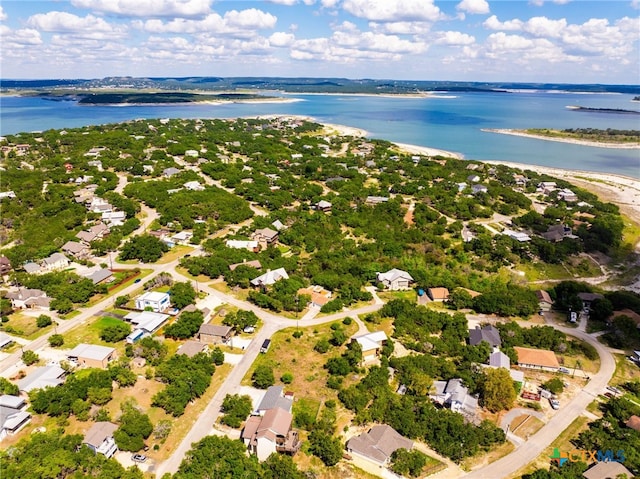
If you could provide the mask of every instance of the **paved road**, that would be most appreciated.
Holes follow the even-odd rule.
[[[537,458],[585,409],[604,389],[615,371],[615,360],[609,350],[586,332],[575,329],[554,325],[555,328],[565,333],[586,341],[595,347],[600,356],[601,362],[600,369],[597,374],[591,376],[589,383],[570,401],[562,406],[560,410],[535,434],[508,455],[488,465],[463,476],[466,479],[496,479],[508,477]]]

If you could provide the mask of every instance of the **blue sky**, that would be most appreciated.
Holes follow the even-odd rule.
[[[272,0],[266,1],[184,0],[55,0],[49,1],[3,0],[0,9],[0,70],[2,78],[100,78],[106,76],[292,76],[471,81],[500,81],[640,84],[640,0],[610,1],[546,0],[501,1],[481,0],[438,1],[434,0]]]

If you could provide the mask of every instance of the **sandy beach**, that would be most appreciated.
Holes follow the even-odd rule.
[[[459,159],[464,159],[464,156],[460,153],[428,147],[423,146],[400,143],[393,143],[403,150],[407,152],[412,154],[416,154],[428,156],[441,156],[454,158]]]
[[[630,143],[626,144],[608,143],[574,139],[570,138],[558,138],[540,135],[531,134],[520,130],[508,129],[481,129],[481,131],[529,138],[536,139],[566,143],[585,146],[601,148],[620,149],[640,149],[640,143]]]

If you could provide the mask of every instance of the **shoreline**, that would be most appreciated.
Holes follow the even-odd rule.
[[[542,140],[559,142],[583,146],[602,148],[619,149],[640,149],[640,143],[634,143],[626,144],[622,143],[618,144],[614,143],[606,143],[594,141],[569,138],[559,138],[527,133],[523,131],[514,129],[481,129],[481,131],[486,132],[509,135]]]

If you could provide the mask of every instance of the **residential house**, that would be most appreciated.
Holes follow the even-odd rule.
[[[520,367],[532,369],[537,369],[554,372],[558,370],[560,366],[554,352],[549,350],[544,350],[521,347],[513,347],[518,357],[518,364]]]
[[[487,325],[481,328],[479,325],[475,328],[469,330],[469,344],[472,346],[479,345],[483,340],[493,347],[497,347],[501,346],[501,340],[499,332],[493,325]]]
[[[581,475],[586,479],[620,479],[624,478],[631,479],[636,476],[620,462],[612,461],[596,461],[593,466],[588,469]]]
[[[593,301],[598,300],[604,299],[604,295],[597,293],[580,292],[577,296],[582,302],[583,310],[590,310],[591,305]]]
[[[255,415],[265,416],[264,415],[267,411],[275,408],[279,408],[288,412],[292,412],[293,396],[291,393],[285,393],[282,386],[270,386],[266,391],[256,409]]]
[[[478,399],[468,393],[468,388],[463,385],[462,379],[451,379],[447,381],[434,381],[435,394],[431,395],[431,399],[443,406],[461,414],[467,419],[471,419],[475,418],[476,410],[478,406]]]
[[[11,291],[7,293],[5,297],[10,300],[13,308],[16,309],[39,309],[48,310],[50,306],[51,297],[50,299],[43,290],[35,289],[21,288],[16,291]]]
[[[376,196],[367,196],[366,201],[365,199],[365,204],[371,206],[390,201],[388,197]]]
[[[413,446],[413,441],[404,437],[388,425],[375,425],[366,432],[351,438],[346,442],[346,450],[351,454],[355,455],[372,462],[381,467],[388,465],[392,455],[396,450],[401,449],[411,450]]]
[[[325,200],[321,200],[315,205],[317,211],[327,212],[331,211],[332,207],[332,203],[329,202]]]
[[[488,190],[487,186],[480,184],[473,184],[471,188],[473,194],[486,193],[488,192]]]
[[[306,295],[310,296],[309,306],[311,307],[320,308],[330,301],[332,296],[332,292],[325,289],[321,286],[316,285],[306,288],[302,288],[297,291],[297,295]]]
[[[101,222],[100,222],[90,227],[88,230],[77,232],[76,236],[79,240],[88,245],[93,241],[101,239],[105,236],[109,234],[110,231],[108,226]]]
[[[41,265],[41,269],[47,272],[54,271],[58,271],[63,269],[69,266],[70,262],[64,254],[60,253],[55,253],[50,256],[42,260]]]
[[[287,227],[279,220],[276,220],[271,223],[271,224],[278,232],[281,231]]]
[[[141,312],[132,312],[126,315],[124,319],[130,322],[134,327],[134,333],[138,330],[143,332],[140,336],[152,334],[156,331],[167,321],[170,315],[151,311],[143,311]]]
[[[573,235],[571,228],[563,224],[557,224],[549,227],[547,231],[541,234],[543,238],[549,241],[555,242],[559,242],[566,238],[577,238],[577,236]]]
[[[426,293],[430,300],[436,302],[443,302],[448,300],[450,294],[448,289],[443,287],[438,287],[434,288],[427,288]]]
[[[232,335],[233,329],[231,326],[208,324],[202,324],[199,329],[197,336],[199,341],[203,343],[216,344],[227,343],[230,339]]]
[[[266,460],[268,456],[275,452],[294,454],[299,450],[301,443],[298,437],[298,432],[292,429],[292,423],[293,417],[291,413],[283,409],[276,407],[265,412],[264,416],[252,416],[248,419],[242,432],[241,437],[248,449],[250,453],[256,454],[260,461]]]
[[[0,276],[5,276],[9,274],[12,270],[12,268],[11,264],[9,260],[6,256],[0,256]]]
[[[111,212],[106,212],[102,213],[102,221],[110,226],[122,226],[126,218],[126,213],[123,211],[113,211]]]
[[[537,191],[541,192],[546,195],[556,190],[557,186],[556,182],[542,182],[537,185]]]
[[[55,387],[64,383],[64,377],[67,371],[56,365],[51,365],[37,368],[17,382],[20,392],[27,393],[35,389],[42,389],[48,387]]]
[[[163,170],[163,176],[167,177],[168,178],[180,173],[182,171],[174,167],[170,167]]]
[[[285,269],[283,268],[279,268],[275,270],[268,270],[266,273],[251,280],[250,283],[252,286],[257,287],[269,286],[282,279],[288,279],[289,277]]]
[[[193,231],[184,230],[174,234],[171,238],[171,239],[174,243],[175,244],[187,245],[191,242],[190,241],[193,236]]]
[[[479,182],[481,178],[477,175],[472,175],[474,174],[467,176],[467,181],[471,183],[475,183]]]
[[[531,241],[531,237],[525,233],[521,232],[519,232],[509,229],[504,229],[502,232],[503,235],[506,235],[517,241],[522,242],[526,242]]]
[[[0,192],[0,200],[6,198],[12,199],[16,198],[16,195],[14,191],[8,191],[4,192]]]
[[[237,263],[229,265],[229,270],[234,271],[237,267],[241,266],[245,266],[254,268],[259,270],[263,268],[259,260],[246,261],[246,260],[241,263]]]
[[[67,241],[61,248],[63,252],[69,254],[74,257],[78,259],[85,259],[90,256],[90,251],[89,247],[85,244],[79,242],[73,241]]]
[[[116,352],[115,348],[98,345],[81,343],[71,350],[66,353],[67,359],[71,362],[78,366],[84,366],[92,368],[100,368],[104,369],[108,366],[109,362],[116,358]]]
[[[94,285],[97,284],[106,283],[110,282],[114,279],[113,274],[109,269],[103,269],[97,270],[86,277],[92,281]]]
[[[25,399],[17,396],[3,395],[0,398],[0,441],[15,434],[27,424],[28,424],[31,419],[31,414],[26,411],[26,403]]]
[[[554,303],[550,296],[548,292],[544,290],[537,290],[535,293],[538,299],[539,305],[539,311],[550,311]]]
[[[157,312],[161,312],[165,310],[170,307],[170,297],[168,293],[149,291],[143,294],[135,299],[135,305],[137,309],[144,310],[147,308],[151,308],[152,311]]]
[[[394,268],[384,273],[376,272],[376,278],[379,283],[382,283],[385,289],[394,291],[399,290],[410,289],[414,280],[408,272]]]
[[[23,267],[26,273],[31,274],[40,274],[44,273],[44,272],[39,264],[30,261],[24,264]]]
[[[467,243],[472,241],[475,237],[475,234],[466,226],[468,225],[464,225],[461,232],[461,236],[463,240],[463,242]]]
[[[496,347],[495,347],[489,358],[489,368],[503,368],[509,371],[511,377],[514,382],[524,383],[524,374],[522,371],[516,370],[510,368],[510,358]]]
[[[256,241],[262,246],[266,247],[273,244],[277,243],[278,239],[278,231],[273,230],[269,228],[262,228],[264,229],[259,229],[254,232],[251,236],[252,239]]]
[[[197,354],[202,352],[206,353],[209,349],[207,344],[197,341],[192,340],[188,340],[178,348],[176,354],[183,354],[191,358]]]
[[[227,240],[225,244],[227,248],[240,249],[246,249],[255,252],[259,251],[259,246],[258,241],[236,240]]]
[[[625,426],[634,430],[640,432],[640,416],[634,415],[633,415],[629,417],[629,419],[625,422]]]
[[[118,450],[113,435],[118,428],[116,424],[110,422],[103,421],[99,422],[96,422],[87,432],[82,443],[86,445],[96,454],[100,453],[104,455],[108,458],[111,458]]]
[[[183,184],[184,188],[191,191],[202,191],[206,188],[197,181],[190,181]]]
[[[388,340],[388,338],[384,331],[376,331],[361,335],[352,337],[351,342],[356,341],[360,344],[362,351],[362,359],[364,363],[376,360],[379,356],[384,346]]]
[[[578,201],[578,196],[571,190],[566,188],[561,190],[557,193],[559,199],[560,199],[566,202],[574,202]]]

